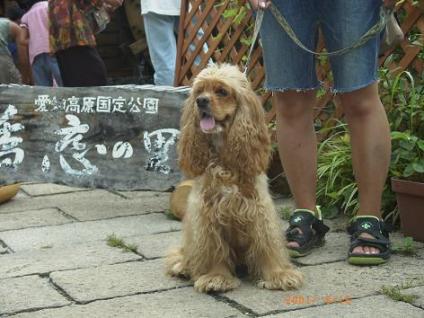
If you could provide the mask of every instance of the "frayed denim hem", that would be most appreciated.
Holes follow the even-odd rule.
[[[364,84],[361,84],[357,86],[348,88],[336,88],[334,87],[330,88],[331,92],[336,95],[336,94],[340,94],[353,92],[360,89],[367,87],[371,85],[379,80],[379,78],[375,78],[370,81]]]
[[[278,92],[294,91],[299,92],[305,92],[319,89],[321,86],[322,85],[317,85],[317,86],[309,88],[294,88],[290,87],[286,88],[268,87],[264,87],[265,91]]]

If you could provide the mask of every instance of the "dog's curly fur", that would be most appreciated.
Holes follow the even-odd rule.
[[[217,291],[225,291],[236,288],[241,283],[235,276],[235,265],[245,264],[251,276],[258,281],[258,286],[270,289],[289,289],[298,288],[303,283],[303,276],[290,262],[281,231],[281,224],[268,190],[266,171],[270,156],[270,139],[264,117],[264,112],[258,97],[254,93],[245,75],[240,72],[236,66],[225,64],[208,66],[195,78],[191,93],[185,104],[181,120],[181,135],[178,147],[181,168],[185,175],[196,180],[189,196],[184,223],[183,246],[167,256],[167,273],[174,276],[184,276],[193,280],[195,289],[202,292]],[[205,114],[213,116],[215,125],[206,131],[201,129],[200,122]]]

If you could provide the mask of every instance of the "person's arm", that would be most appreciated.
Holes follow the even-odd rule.
[[[29,36],[28,31],[23,29],[13,22],[10,22],[10,34],[13,41],[17,44],[17,48],[19,61],[19,69],[21,73],[23,82],[26,84],[32,84],[32,78],[29,60],[28,45],[28,40]]]

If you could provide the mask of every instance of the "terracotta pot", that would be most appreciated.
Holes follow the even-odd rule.
[[[6,202],[7,201],[14,197],[16,195],[20,188],[20,184],[11,184],[13,185],[0,186],[0,203]]]
[[[410,236],[419,241],[424,242],[424,183],[403,180],[392,178],[391,181],[392,189],[396,194],[397,202],[400,213],[401,226],[401,230],[406,236]]]

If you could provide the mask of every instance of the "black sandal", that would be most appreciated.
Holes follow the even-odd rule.
[[[389,236],[390,229],[383,221],[371,216],[372,217],[356,217],[347,229],[348,232],[351,236],[351,243],[348,255],[348,263],[355,265],[377,265],[385,263],[389,259],[391,254]],[[367,246],[379,249],[380,253],[376,254],[354,253],[352,252],[354,248],[360,246],[362,247]],[[367,233],[373,236],[375,238],[365,238],[359,237],[362,233]]]
[[[329,227],[324,224],[323,221],[314,216],[309,210],[303,209],[296,209],[291,216],[289,222],[290,226],[286,231],[286,238],[288,242],[297,242],[300,247],[288,247],[290,257],[300,257],[308,255],[316,247],[324,245],[325,241],[324,236],[329,231]],[[298,232],[300,228],[302,233]]]

